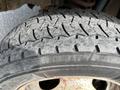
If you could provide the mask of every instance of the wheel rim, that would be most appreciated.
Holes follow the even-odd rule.
[[[90,77],[86,77],[74,76],[76,77],[72,76],[60,76],[62,77],[57,77],[46,79],[42,78],[40,79],[32,80],[24,84],[19,86],[16,90],[119,90],[120,88],[120,87],[116,82],[109,80],[107,80],[100,78],[99,79],[94,77],[95,78]],[[119,89],[114,89],[114,88],[118,88]]]

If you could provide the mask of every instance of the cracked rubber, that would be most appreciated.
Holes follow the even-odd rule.
[[[21,82],[25,82],[32,78],[32,74],[36,72],[40,72],[41,77],[50,77],[66,75],[69,76],[79,76],[77,75],[85,76],[102,77],[114,80],[120,82],[120,45],[120,22],[117,18],[106,15],[106,14],[88,10],[84,11],[84,10],[75,9],[73,10],[58,10],[41,13],[40,15],[32,18],[28,20],[12,30],[1,42],[0,49],[0,59],[1,57],[0,66],[0,82],[1,90],[12,90],[16,88]],[[21,77],[24,77],[24,80],[21,79]],[[18,78],[18,81],[15,79]]]

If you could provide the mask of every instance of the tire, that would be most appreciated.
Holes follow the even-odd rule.
[[[38,16],[32,18],[28,20],[12,30],[1,42],[0,49],[1,53],[0,58],[1,56],[0,67],[0,90],[13,90],[19,85],[33,79],[34,74],[38,75],[44,78],[49,78],[57,76],[82,76],[101,77],[120,82],[120,26],[120,21],[114,17],[108,16],[106,14],[93,11],[85,11],[77,9],[72,10],[59,10],[42,13]]]

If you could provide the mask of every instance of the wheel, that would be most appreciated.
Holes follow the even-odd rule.
[[[61,77],[77,77],[81,76],[92,77],[104,80],[108,80],[115,83],[115,84],[119,84],[120,80],[120,25],[120,21],[114,17],[108,16],[106,14],[88,10],[87,11],[76,9],[71,10],[58,10],[50,11],[42,13],[38,16],[32,18],[28,20],[12,30],[1,42],[0,49],[1,53],[0,58],[1,58],[0,65],[0,82],[1,90],[25,90],[23,89],[16,89],[24,84],[29,82],[35,79],[39,81],[50,78]],[[54,80],[59,84],[59,80]],[[30,89],[24,89],[27,90],[32,90]],[[33,90],[38,90],[34,88]]]

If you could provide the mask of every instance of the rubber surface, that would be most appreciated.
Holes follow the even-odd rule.
[[[16,85],[14,84],[10,86],[5,84],[9,82],[11,82],[10,79],[18,78],[16,77],[21,75],[35,72],[39,72],[44,76],[43,70],[49,76],[72,75],[77,75],[101,77],[107,78],[119,81],[120,62],[119,58],[120,52],[120,21],[114,17],[108,16],[106,14],[93,11],[85,11],[77,9],[73,9],[75,10],[59,10],[42,13],[38,16],[30,19],[12,30],[2,41],[0,47],[1,54],[0,71],[0,81],[2,86],[6,85],[7,86],[2,88],[2,90],[13,90],[12,86],[16,87]],[[13,80],[12,80],[13,83],[15,81]],[[9,89],[5,89],[8,88],[9,86]],[[45,70],[43,69],[46,68]],[[71,72],[68,71],[70,70]]]

